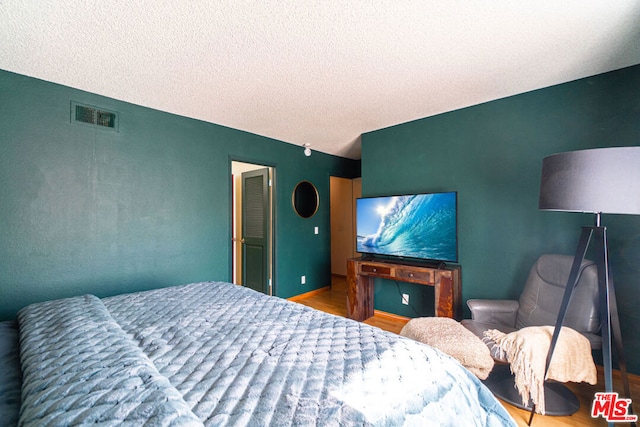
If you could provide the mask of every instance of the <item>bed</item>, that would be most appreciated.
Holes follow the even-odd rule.
[[[102,426],[123,425],[175,426],[270,425],[369,426],[422,425],[508,426],[516,424],[489,391],[457,361],[431,347],[379,329],[229,283],[203,282],[100,299],[87,295],[33,304],[19,311],[17,324],[5,321],[0,329],[2,367],[16,372],[0,391],[2,417],[24,426],[98,424]]]

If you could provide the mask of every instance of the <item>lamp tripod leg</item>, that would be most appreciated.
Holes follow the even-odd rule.
[[[600,316],[602,344],[602,351],[604,374],[605,392],[609,393],[613,391],[612,371],[611,322],[610,304],[609,267],[606,246],[606,237],[601,227],[595,227],[596,231],[596,260],[597,268],[600,305]],[[608,426],[612,427],[613,423],[609,422]]]
[[[609,283],[609,290],[610,296],[609,303],[609,307],[611,314],[611,325],[618,363],[621,375],[625,397],[631,400],[631,395],[629,382],[627,372],[626,360],[624,355],[623,344],[617,306],[614,287],[610,276]],[[632,403],[629,404],[628,413],[630,415],[634,414]],[[635,427],[637,424],[632,422],[631,425]]]
[[[612,341],[614,342],[623,384],[624,392],[627,398],[631,399],[630,391],[623,348],[622,338],[614,286],[609,266],[608,249],[606,234],[606,227],[597,226],[593,227],[582,227],[582,231],[563,298],[550,344],[545,365],[545,379],[547,374],[555,348],[574,289],[577,284],[580,267],[585,258],[588,247],[594,232],[597,258],[596,263],[598,270],[599,304],[601,327],[605,390],[607,392],[613,392],[612,367]],[[528,425],[531,425],[535,411],[535,405],[533,405]],[[628,411],[633,414],[631,406]]]
[[[545,367],[545,379],[547,374],[560,331],[571,299],[572,293],[577,283],[581,265],[585,258],[588,246],[592,236],[592,229],[588,227],[583,227],[579,242],[576,251],[560,308],[558,314],[553,335],[548,352]]]
[[[591,239],[592,233],[592,229],[588,227],[583,227],[574,258],[573,262],[559,311],[552,338],[550,343],[545,365],[544,378],[546,377],[557,342],[571,298],[574,289],[577,283],[581,265],[586,255],[587,249]],[[536,409],[535,403],[532,407],[528,425],[531,425]]]
[[[608,246],[606,232],[606,228],[598,227],[596,233],[597,250],[599,255],[598,270],[600,286],[605,289],[605,297],[603,300],[601,292],[601,319],[606,319],[603,323],[603,360],[605,371],[605,387],[607,392],[613,392],[612,369],[612,355],[611,338],[615,345],[617,360],[621,375],[625,397],[631,400],[631,396],[628,378],[618,311],[614,284],[610,268],[608,253]],[[631,404],[628,409],[629,414],[633,414],[633,409]],[[605,331],[609,336],[605,339]],[[630,424],[635,426],[635,422]]]

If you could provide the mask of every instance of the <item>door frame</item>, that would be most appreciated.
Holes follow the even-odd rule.
[[[236,248],[236,240],[235,230],[239,228],[236,219],[241,212],[236,212],[236,186],[234,180],[234,163],[245,165],[254,169],[269,168],[270,182],[269,190],[270,208],[270,220],[268,221],[269,233],[269,237],[267,271],[269,295],[276,295],[276,273],[275,269],[276,239],[276,216],[277,212],[276,205],[276,165],[252,159],[233,157],[229,157],[229,197],[230,215],[229,230],[230,260],[229,269],[231,281],[235,283],[243,280],[237,280],[235,273],[238,263],[242,261],[238,256]],[[241,178],[241,173],[237,173],[237,178]]]

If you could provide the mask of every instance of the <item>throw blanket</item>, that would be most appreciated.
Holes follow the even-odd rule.
[[[562,382],[586,382],[593,385],[597,383],[597,373],[588,339],[578,332],[568,327],[562,327],[554,351],[546,378],[543,378],[547,356],[554,330],[554,326],[541,326],[539,327],[527,327],[511,333],[507,334],[494,329],[485,332],[485,336],[494,341],[501,351],[505,354],[515,378],[516,386],[525,405],[531,400],[536,406],[536,412],[545,414],[544,383],[545,379],[555,380]]]
[[[486,379],[493,368],[494,361],[487,346],[473,333],[453,319],[441,317],[412,318],[401,330],[400,335],[408,337],[432,346],[456,359],[465,367],[481,379]]]
[[[22,367],[24,374],[20,425],[129,425],[172,426],[183,425],[320,426],[357,426],[434,425],[497,426],[516,425],[505,410],[480,381],[448,356],[428,346],[370,326],[227,283],[207,282],[99,299],[87,296],[30,305],[19,313]]]

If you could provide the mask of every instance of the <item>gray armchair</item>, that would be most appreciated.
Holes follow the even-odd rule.
[[[480,338],[484,338],[483,333],[489,329],[498,329],[506,334],[528,326],[555,326],[574,257],[566,255],[542,255],[532,267],[519,300],[492,300],[470,299],[467,303],[472,315],[472,319],[462,320],[462,324]],[[597,267],[592,261],[584,260],[581,265],[577,283],[572,296],[563,324],[581,333],[589,339],[592,349],[601,349],[598,284]],[[500,355],[494,343],[485,339],[494,359],[498,363],[485,383],[499,397],[521,408],[530,409],[530,406],[523,405],[513,385],[513,379],[507,366],[508,361]],[[549,390],[545,384],[545,399],[548,415],[567,415],[578,410],[579,402],[567,388],[554,382]],[[552,401],[558,402],[557,407]]]

